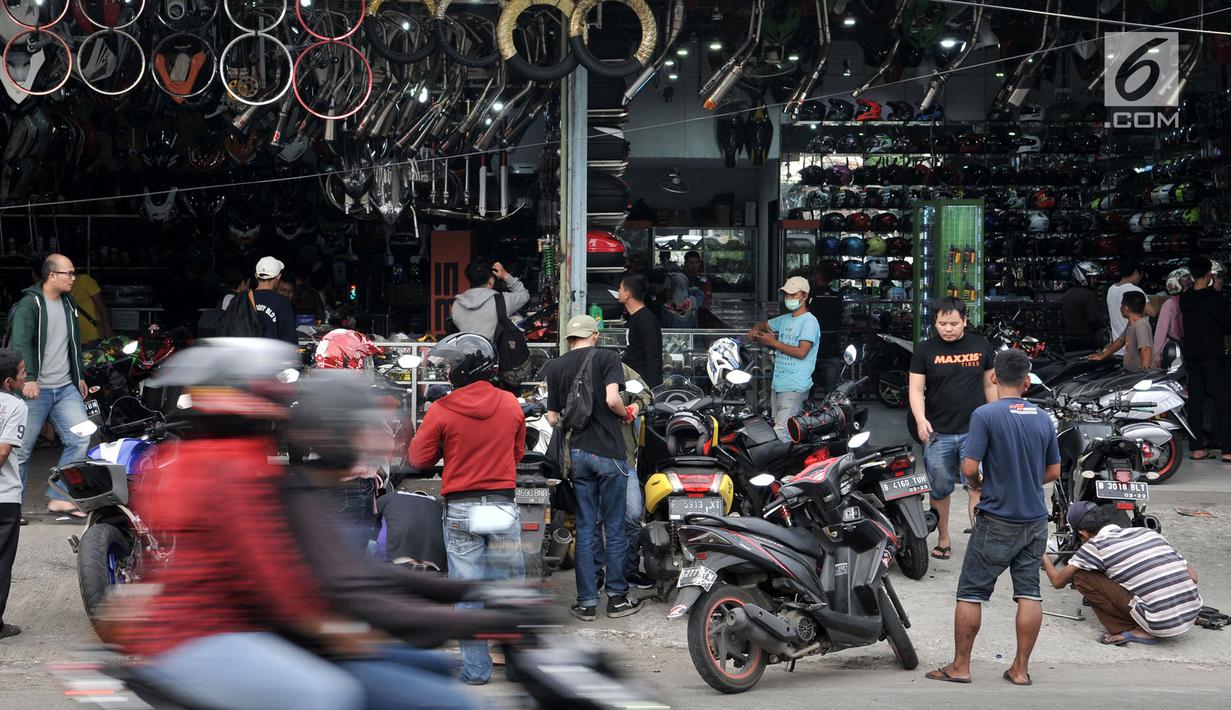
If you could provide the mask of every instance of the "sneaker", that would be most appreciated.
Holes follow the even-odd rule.
[[[620,618],[633,615],[642,609],[641,602],[638,598],[627,595],[622,597],[613,597],[609,598],[607,606],[607,616],[610,618]]]
[[[597,613],[596,606],[582,606],[578,603],[569,608],[569,613],[577,619],[587,622],[591,622],[595,621]]]
[[[21,627],[7,623],[0,625],[0,639],[8,638],[22,633]]]
[[[630,586],[640,589],[653,589],[656,585],[656,581],[641,571],[637,571],[630,574],[626,575],[626,580]]]

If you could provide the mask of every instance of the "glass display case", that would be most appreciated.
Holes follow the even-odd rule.
[[[918,217],[915,243],[916,279],[914,292],[915,334],[916,341],[930,337],[934,315],[929,307],[932,300],[943,297],[953,297],[966,301],[969,323],[975,327],[983,326],[983,292],[984,258],[983,250],[984,204],[983,200],[945,200],[919,203],[916,210]]]
[[[713,297],[728,296],[752,298],[756,288],[755,280],[756,264],[756,230],[752,228],[717,228],[657,227],[653,230],[653,248],[657,253],[653,263],[660,266],[667,262],[683,269],[686,254],[690,251],[698,251],[701,255],[704,272],[710,280]]]

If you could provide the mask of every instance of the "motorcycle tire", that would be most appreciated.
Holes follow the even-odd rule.
[[[899,370],[890,370],[882,373],[878,376],[876,394],[878,400],[887,407],[899,409],[906,408],[908,404],[908,377],[906,372]]]
[[[762,596],[755,590],[719,583],[694,603],[689,615],[687,637],[690,656],[694,666],[702,678],[709,686],[722,693],[733,694],[748,691],[756,685],[765,671],[768,657],[764,650],[750,641],[743,641],[743,665],[736,669],[734,659],[723,665],[714,656],[716,651],[710,647],[710,630],[712,624],[721,623],[726,609],[753,604],[764,607],[766,603]]]
[[[77,551],[77,563],[80,591],[85,611],[92,625],[96,625],[96,612],[114,584],[123,584],[124,580],[116,581],[118,573],[128,569],[133,550],[131,541],[118,527],[108,524],[101,523],[90,526],[83,532]]]
[[[1182,441],[1178,437],[1173,435],[1171,439],[1165,447],[1170,454],[1170,459],[1166,465],[1158,471],[1158,478],[1152,482],[1156,484],[1162,484],[1173,478],[1179,470],[1184,459],[1184,446]]]
[[[559,0],[512,0],[502,9],[497,26],[497,40],[499,55],[511,69],[519,75],[536,82],[549,83],[561,79],[571,73],[580,64],[577,54],[570,49],[566,51],[565,56],[553,64],[545,66],[534,64],[524,58],[518,53],[513,37],[519,16],[532,6],[539,5],[555,8],[565,15],[565,25],[573,11],[572,3]]]
[[[906,577],[916,580],[922,579],[926,575],[929,568],[930,553],[927,538],[918,538],[907,531],[902,534],[900,541],[900,545],[896,555],[896,560],[900,569]]]
[[[380,13],[379,7],[375,14],[370,14],[363,24],[364,33],[370,47],[378,55],[395,64],[411,64],[426,58],[437,50],[440,39],[435,27],[431,25],[431,9],[429,4],[427,19],[428,29],[425,39],[421,45],[411,48],[407,51],[401,51],[390,46],[382,32],[382,22],[377,19]]]
[[[442,51],[453,61],[464,66],[475,68],[483,68],[496,65],[500,60],[500,53],[492,47],[493,51],[484,54],[473,56],[467,55],[454,46],[449,37],[449,23],[454,21],[444,15],[447,8],[447,4],[442,8],[438,7],[433,22],[436,47]]]
[[[622,78],[641,72],[650,61],[657,41],[657,25],[652,11],[645,0],[579,0],[570,18],[569,39],[573,55],[591,72],[600,76],[612,78]],[[626,59],[609,61],[601,59],[592,52],[587,42],[585,30],[586,16],[590,10],[607,1],[626,5],[635,13],[640,21],[641,38],[635,53]]]
[[[918,656],[911,640],[887,592],[882,588],[878,593],[878,602],[880,606],[886,639],[903,669],[908,670],[915,670],[918,665]]]

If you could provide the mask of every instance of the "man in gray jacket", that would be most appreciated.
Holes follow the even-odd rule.
[[[520,280],[508,273],[499,261],[490,265],[484,261],[475,261],[467,265],[465,275],[471,287],[456,297],[451,309],[453,323],[459,332],[477,333],[490,340],[494,339],[497,321],[496,306],[492,299],[498,295],[504,299],[506,315],[511,316],[529,302],[529,293]],[[507,292],[499,293],[494,288],[497,278],[505,284]]]

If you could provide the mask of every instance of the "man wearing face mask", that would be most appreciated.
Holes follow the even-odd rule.
[[[771,407],[775,430],[781,440],[788,443],[787,422],[789,418],[799,413],[811,387],[817,352],[816,347],[820,340],[820,326],[815,316],[809,311],[808,304],[810,285],[806,278],[790,277],[779,290],[785,295],[784,304],[787,312],[773,319],[759,323],[748,334],[749,341],[758,343],[775,352]]]

